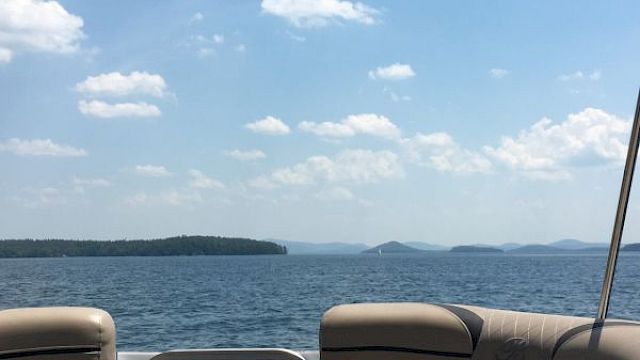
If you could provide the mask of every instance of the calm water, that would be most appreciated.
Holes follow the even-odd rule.
[[[295,256],[104,258],[0,259],[0,308],[57,305],[77,305],[100,307],[111,313],[117,324],[119,350],[162,350],[172,348],[238,347],[279,346],[300,349],[317,348],[317,331],[321,314],[334,304],[373,301],[417,301],[470,304],[520,310],[593,316],[596,310],[606,255],[530,256],[493,255]],[[620,259],[611,311],[615,317],[640,319],[640,255],[625,254]]]

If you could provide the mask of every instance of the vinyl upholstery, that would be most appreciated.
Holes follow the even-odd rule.
[[[389,303],[385,304],[362,304],[340,305],[329,310],[323,317],[320,330],[321,360],[328,360],[418,360],[468,359],[487,360],[536,360],[540,359],[559,360],[623,360],[640,359],[640,322],[610,320],[600,323],[588,318],[508,311],[458,305],[436,305],[416,303]]]
[[[93,308],[52,307],[48,308],[23,308],[0,311],[0,359],[43,360],[116,360],[115,342],[115,326],[111,317],[107,312]]]

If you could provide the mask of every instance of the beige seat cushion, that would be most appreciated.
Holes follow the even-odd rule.
[[[594,319],[577,317],[497,310],[478,307],[455,305],[436,305],[409,303],[391,303],[387,304],[358,304],[337,306],[326,313],[322,320],[320,332],[321,358],[325,360],[381,360],[385,359],[406,360],[476,359],[481,360],[535,360],[539,359],[574,360],[584,359],[591,360],[625,360],[640,359],[640,323],[631,321],[609,320],[603,323],[595,323]]]
[[[115,339],[115,325],[109,314],[102,310],[90,308],[53,307],[49,308],[25,308],[0,311],[0,359],[45,360],[116,360]]]

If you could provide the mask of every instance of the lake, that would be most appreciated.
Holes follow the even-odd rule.
[[[31,259],[0,259],[0,308],[64,305],[91,306],[110,312],[116,321],[119,350],[164,350],[175,348],[242,347],[284,347],[296,349],[317,349],[317,333],[321,314],[333,305],[344,303],[394,301],[419,301],[441,303],[459,303],[517,310],[591,316],[596,313],[606,253],[562,255],[446,254],[437,255],[249,256],[51,258]],[[620,257],[610,312],[612,317],[640,319],[640,254],[627,254]]]

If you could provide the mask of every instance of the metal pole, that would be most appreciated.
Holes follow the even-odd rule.
[[[613,283],[615,271],[625,219],[626,213],[638,151],[640,131],[640,93],[639,91],[635,115],[631,134],[628,149],[617,209],[611,240],[603,284],[600,299],[597,316],[597,320],[603,321],[607,316],[611,291]]]

